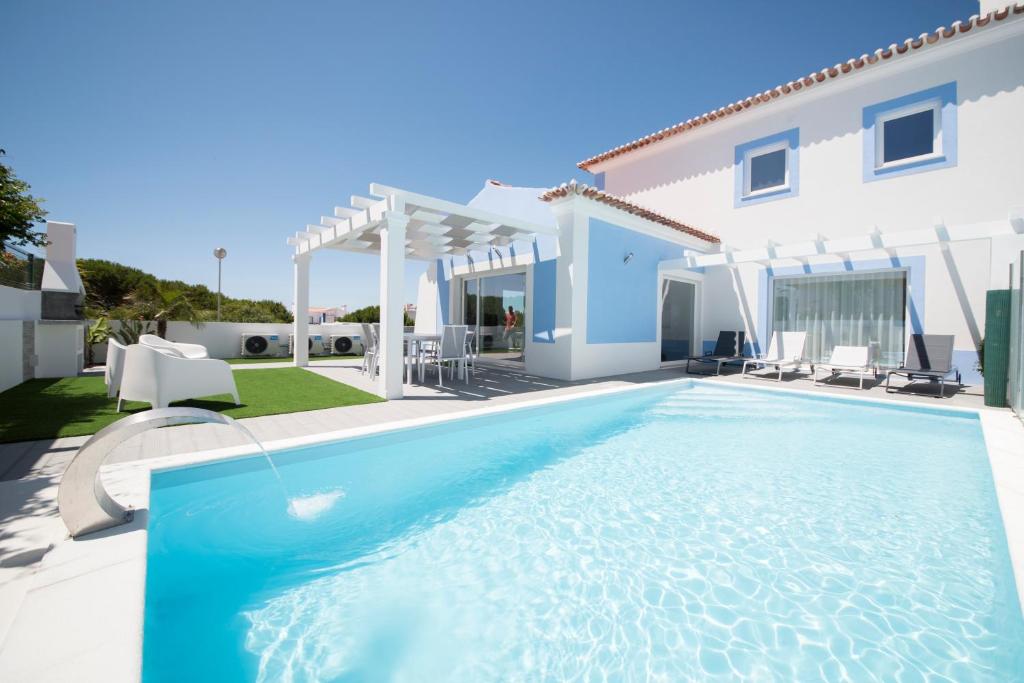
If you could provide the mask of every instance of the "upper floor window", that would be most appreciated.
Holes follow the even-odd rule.
[[[784,141],[766,148],[748,152],[745,161],[744,197],[752,195],[786,188],[788,184],[788,162],[787,145]]]
[[[864,180],[868,181],[892,175],[900,175],[956,165],[956,95],[955,82],[864,108],[865,165]]]
[[[750,204],[797,195],[799,136],[798,128],[787,131],[739,145],[735,149],[736,184],[733,204],[738,207]]]

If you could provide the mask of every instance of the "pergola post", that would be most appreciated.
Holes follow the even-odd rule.
[[[404,274],[406,242],[406,229],[409,219],[403,214],[388,211],[380,228],[380,256],[381,260],[380,275],[380,371],[379,394],[386,399],[399,399],[403,397],[404,333],[404,281]]]
[[[304,367],[308,365],[308,333],[309,323],[308,319],[309,301],[309,274],[311,255],[307,253],[293,255],[294,271],[294,326],[293,331],[294,365],[298,367]]]

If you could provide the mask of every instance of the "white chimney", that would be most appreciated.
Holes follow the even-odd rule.
[[[42,291],[72,293],[77,294],[82,291],[82,284],[76,264],[76,228],[74,224],[54,221],[47,221],[47,238],[46,257],[41,287]]]
[[[984,16],[994,11],[1003,9],[1012,4],[1012,0],[980,0],[979,5],[979,16]]]

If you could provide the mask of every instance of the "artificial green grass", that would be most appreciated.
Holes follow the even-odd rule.
[[[150,405],[139,402],[126,402],[121,413],[116,412],[116,399],[107,398],[103,376],[92,375],[69,378],[30,380],[0,394],[0,443],[92,434],[126,415],[148,409]],[[230,396],[214,396],[174,403],[173,406],[189,406],[208,409],[236,418],[243,418],[321,409],[383,401],[379,397],[299,368],[270,368],[257,371],[240,371],[234,374],[242,405],[235,406]]]
[[[239,358],[225,359],[229,364],[234,365],[258,364],[267,363],[281,363],[285,362],[290,363],[294,360],[292,356],[284,357],[243,357]],[[341,358],[360,358],[362,355],[349,354],[338,356],[314,356],[309,358],[309,362],[329,361]]]

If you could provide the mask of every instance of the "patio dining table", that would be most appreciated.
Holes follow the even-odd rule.
[[[411,385],[414,364],[422,377],[423,368],[420,362],[420,354],[426,345],[432,343],[440,343],[441,334],[406,332],[404,336],[405,346],[405,377],[407,385]],[[474,330],[467,330],[467,342],[475,336]],[[462,378],[460,369],[460,379]]]

